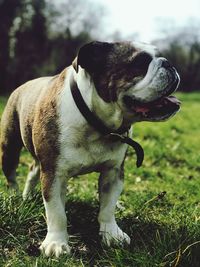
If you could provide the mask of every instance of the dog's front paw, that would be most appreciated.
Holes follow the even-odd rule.
[[[116,223],[117,222],[112,222],[114,223],[101,223],[100,226],[100,231],[99,233],[102,238],[103,245],[104,244],[108,246],[115,245],[125,246],[130,244],[130,237],[120,229]]]
[[[54,256],[58,257],[63,254],[70,254],[70,248],[67,241],[66,233],[47,233],[47,235],[45,239],[42,243],[40,247],[40,249],[44,255],[48,256],[46,257]]]

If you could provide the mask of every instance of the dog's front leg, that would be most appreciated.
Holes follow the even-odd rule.
[[[100,233],[99,233],[102,237],[102,242],[109,246],[113,244],[120,244],[118,245],[130,244],[130,240],[129,236],[120,229],[116,222],[114,212],[115,214],[115,207],[118,199],[121,193],[123,188],[123,184],[122,171],[124,171],[119,168],[114,168],[116,169],[102,170],[99,180],[99,192],[100,206],[100,210],[98,218],[100,225]]]
[[[66,183],[65,178],[55,177],[54,180],[49,179],[46,174],[43,173],[41,176],[42,182],[43,199],[45,207],[47,220],[47,234],[45,239],[42,243],[40,247],[43,253],[47,256],[55,255],[57,257],[64,253],[70,253],[70,248],[68,244],[67,224],[67,220],[65,212],[65,202],[64,200],[66,192],[63,188],[66,188]]]

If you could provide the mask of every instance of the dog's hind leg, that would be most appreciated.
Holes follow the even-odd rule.
[[[23,192],[23,198],[25,201],[28,197],[28,196],[33,194],[34,189],[38,182],[40,174],[40,169],[39,165],[37,161],[36,161],[31,165],[30,170],[27,177],[25,185]]]
[[[1,125],[1,153],[2,169],[7,179],[7,183],[9,188],[17,190],[18,186],[16,180],[16,169],[18,165],[20,152],[23,145],[20,132],[18,118],[16,110],[15,112],[15,108],[9,101],[6,107],[2,116]]]

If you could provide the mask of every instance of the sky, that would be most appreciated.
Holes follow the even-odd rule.
[[[200,0],[141,0],[95,0],[104,6],[105,6],[106,13],[105,24],[105,31],[108,35],[112,33],[117,31],[121,33],[122,37],[129,37],[134,33],[138,33],[137,40],[149,42],[154,39],[162,37],[162,33],[161,29],[164,27],[166,29],[173,30],[174,27],[180,27],[186,25],[192,21],[199,21],[200,26]]]

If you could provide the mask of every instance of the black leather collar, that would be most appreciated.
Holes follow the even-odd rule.
[[[116,130],[113,130],[107,127],[100,118],[95,115],[88,107],[83,98],[75,80],[74,79],[73,75],[71,75],[70,78],[70,87],[72,95],[77,107],[82,115],[91,126],[96,130],[103,135],[107,136],[109,135],[112,139],[116,141],[120,141],[129,145],[133,147],[136,153],[137,157],[136,167],[140,167],[141,166],[144,158],[144,153],[143,149],[140,145],[140,144],[128,137],[128,134],[129,128],[122,127],[122,126]]]

